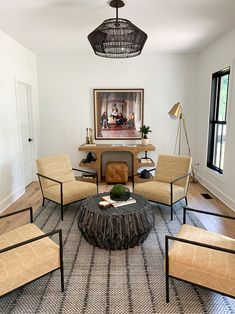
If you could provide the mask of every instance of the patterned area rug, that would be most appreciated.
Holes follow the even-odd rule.
[[[0,313],[49,313],[108,314],[125,314],[129,313],[140,314],[163,313],[173,314],[180,313],[217,313],[235,313],[235,300],[220,295],[176,280],[171,280],[170,303],[165,304],[164,249],[164,238],[165,234],[175,235],[179,229],[182,216],[182,209],[178,209],[172,223],[170,219],[170,212],[168,208],[158,207],[155,203],[153,207],[156,217],[156,223],[155,228],[141,246],[126,250],[118,251],[108,251],[93,247],[86,242],[79,232],[77,225],[77,216],[78,204],[73,204],[66,208],[63,223],[60,219],[60,210],[55,204],[50,202],[44,209],[37,211],[35,223],[46,232],[55,229],[63,227],[65,279],[66,293],[60,293],[60,272],[57,271],[31,284],[8,295],[0,300]],[[191,224],[200,225],[200,221],[193,215],[189,215],[188,220]]]

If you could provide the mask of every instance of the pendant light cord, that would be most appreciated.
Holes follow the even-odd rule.
[[[118,22],[118,4],[116,7],[116,22]]]

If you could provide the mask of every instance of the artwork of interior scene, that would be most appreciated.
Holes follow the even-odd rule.
[[[144,93],[143,89],[113,90],[104,89],[100,90],[96,89],[94,92],[94,102],[95,124],[95,135],[96,139],[140,139],[142,135],[138,132],[141,125],[142,127],[143,117],[143,97]]]

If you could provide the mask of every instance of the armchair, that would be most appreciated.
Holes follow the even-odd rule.
[[[180,200],[184,199],[187,206],[187,195],[192,159],[193,158],[185,156],[163,155],[160,154],[158,158],[156,169],[156,173],[152,181],[137,184],[134,187],[134,192],[146,198],[151,201],[170,206],[171,210],[171,220],[173,220],[173,205]],[[155,168],[150,170],[150,171],[155,170]]]
[[[61,218],[63,221],[63,209],[65,205],[71,204],[88,197],[88,196],[98,194],[98,178],[96,173],[92,173],[88,171],[80,169],[72,168],[70,160],[68,155],[62,155],[58,156],[44,157],[36,160],[39,181],[43,197],[43,201],[42,206],[44,206],[45,199],[50,200],[60,205],[61,211]],[[84,173],[88,173],[94,175],[96,178],[96,184],[87,182],[76,181],[74,176],[73,171],[78,171]]]
[[[205,211],[197,210],[189,207],[185,207],[184,210],[183,224],[177,236],[176,237],[168,235],[165,236],[165,253],[166,251],[165,262],[166,290],[166,302],[169,303],[169,278],[172,278],[197,285],[233,298],[235,298],[235,239],[211,232],[194,226],[186,225],[186,211],[190,211],[235,220],[235,217],[227,216]],[[169,240],[173,240],[173,245],[169,249]]]
[[[15,212],[0,216],[0,219],[19,214],[26,211],[30,212],[30,223],[17,228],[9,232],[0,235],[0,298],[20,287],[22,287],[31,282],[59,269],[61,273],[61,290],[64,291],[64,281],[63,258],[62,233],[61,229],[52,231],[45,234],[33,223],[33,218],[32,207],[24,209]],[[59,245],[58,245],[48,237],[58,233],[59,239]]]

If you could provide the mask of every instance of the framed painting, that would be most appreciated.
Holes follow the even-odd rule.
[[[134,140],[141,139],[141,133],[137,131],[143,124],[144,89],[94,89],[94,117],[95,139],[110,140],[128,140],[132,139]]]

